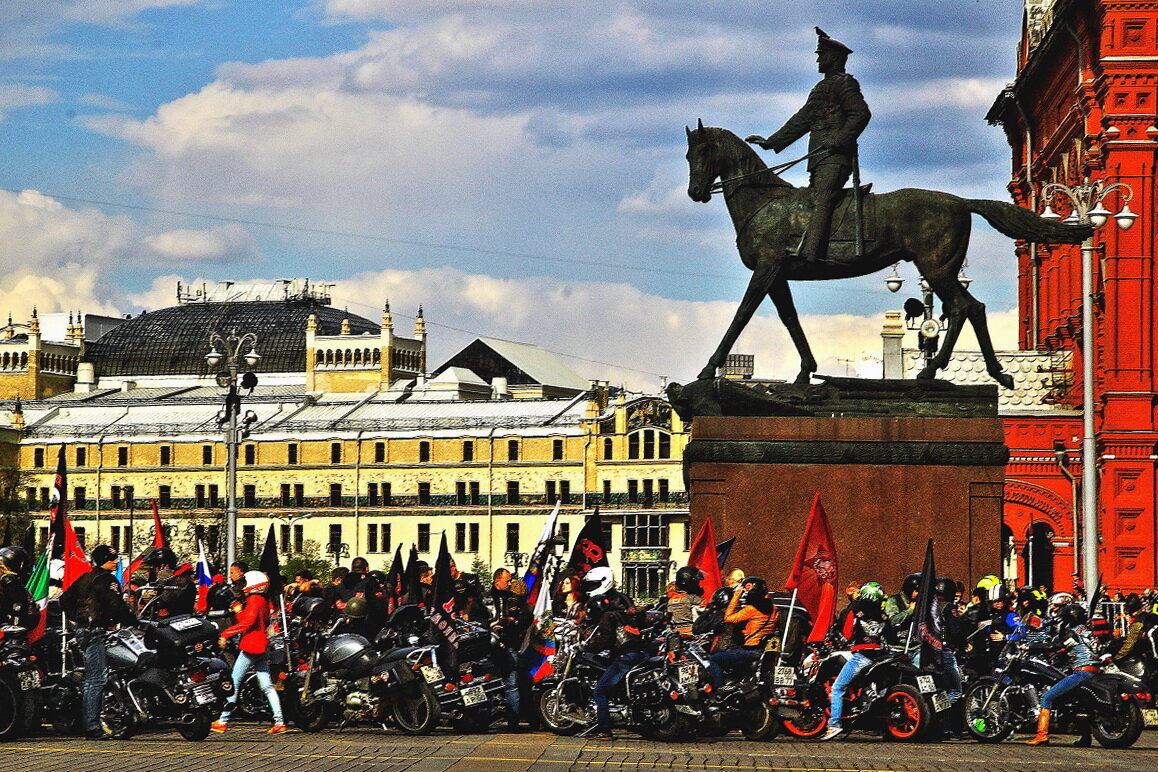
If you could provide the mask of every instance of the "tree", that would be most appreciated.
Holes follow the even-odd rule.
[[[33,520],[24,491],[31,479],[30,475],[17,466],[0,466],[0,515],[3,521],[0,545],[20,544]]]

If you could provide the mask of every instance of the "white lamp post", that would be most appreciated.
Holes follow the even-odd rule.
[[[1083,580],[1087,593],[1091,593],[1098,582],[1097,474],[1094,417],[1095,399],[1094,395],[1093,272],[1093,254],[1095,250],[1092,235],[1081,244],[1083,396],[1082,513]],[[1127,206],[1134,192],[1125,183],[1108,183],[1098,180],[1092,182],[1087,178],[1084,184],[1075,187],[1051,182],[1042,188],[1042,199],[1048,204],[1041,216],[1046,219],[1062,219],[1050,206],[1055,201],[1068,201],[1072,212],[1064,221],[1096,227],[1104,226],[1112,215],[1120,229],[1127,231],[1138,217]],[[1117,193],[1123,200],[1123,206],[1117,215],[1113,215],[1102,205],[1111,193]]]

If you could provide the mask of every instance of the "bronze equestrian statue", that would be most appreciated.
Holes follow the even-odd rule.
[[[917,377],[930,380],[947,365],[966,318],[972,325],[986,361],[988,374],[1007,389],[1013,387],[1013,377],[1003,371],[995,355],[986,322],[985,309],[957,280],[967,252],[972,214],[979,214],[1000,232],[1011,238],[1050,244],[1078,244],[1093,233],[1089,226],[1067,225],[1042,219],[1031,211],[1000,201],[965,199],[946,193],[916,188],[860,197],[863,211],[863,250],[859,249],[853,232],[858,230],[851,192],[843,193],[834,211],[831,239],[823,259],[805,261],[791,253],[808,229],[815,199],[809,189],[799,189],[778,176],[743,139],[724,129],[703,126],[701,121],[695,130],[687,129],[690,199],[708,203],[716,189],[721,189],[734,225],[741,260],[753,273],[733,320],[698,378],[712,379],[766,294],[771,298],[802,359],[796,383],[807,384],[817,366],[799,322],[788,282],[839,279],[868,275],[902,260],[913,262],[940,299],[949,325],[938,352]]]

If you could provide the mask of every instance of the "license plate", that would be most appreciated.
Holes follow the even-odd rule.
[[[796,676],[794,668],[787,666],[776,666],[774,673],[774,686],[791,686],[795,684]]]
[[[461,692],[464,705],[468,707],[487,702],[487,695],[482,685],[473,685],[468,687],[463,688]]]
[[[934,678],[930,675],[919,675],[916,679],[919,690],[923,693],[933,693],[938,691]]]
[[[944,692],[937,692],[932,695],[931,699],[933,707],[936,712],[941,712],[951,707],[951,703],[947,696]]]
[[[440,668],[435,666],[422,666],[421,670],[424,680],[428,683],[434,683],[443,680],[443,674]]]
[[[31,690],[39,688],[41,681],[39,671],[35,670],[19,671],[18,678],[18,683],[21,690]]]
[[[699,677],[698,666],[694,663],[687,663],[680,666],[678,672],[678,678],[680,686],[695,684]]]
[[[171,623],[172,630],[183,631],[197,628],[201,626],[201,622],[199,619],[190,617],[191,618],[179,619]]]
[[[1145,725],[1149,727],[1154,726],[1158,726],[1158,709],[1143,709],[1142,713]]]

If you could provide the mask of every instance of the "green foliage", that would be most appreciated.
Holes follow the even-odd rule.
[[[480,555],[476,555],[470,567],[470,572],[476,575],[482,580],[489,580],[491,573],[491,569],[489,565]]]
[[[15,466],[0,467],[0,546],[5,545],[20,544],[33,520],[33,513],[29,512],[24,492],[31,476]]]

